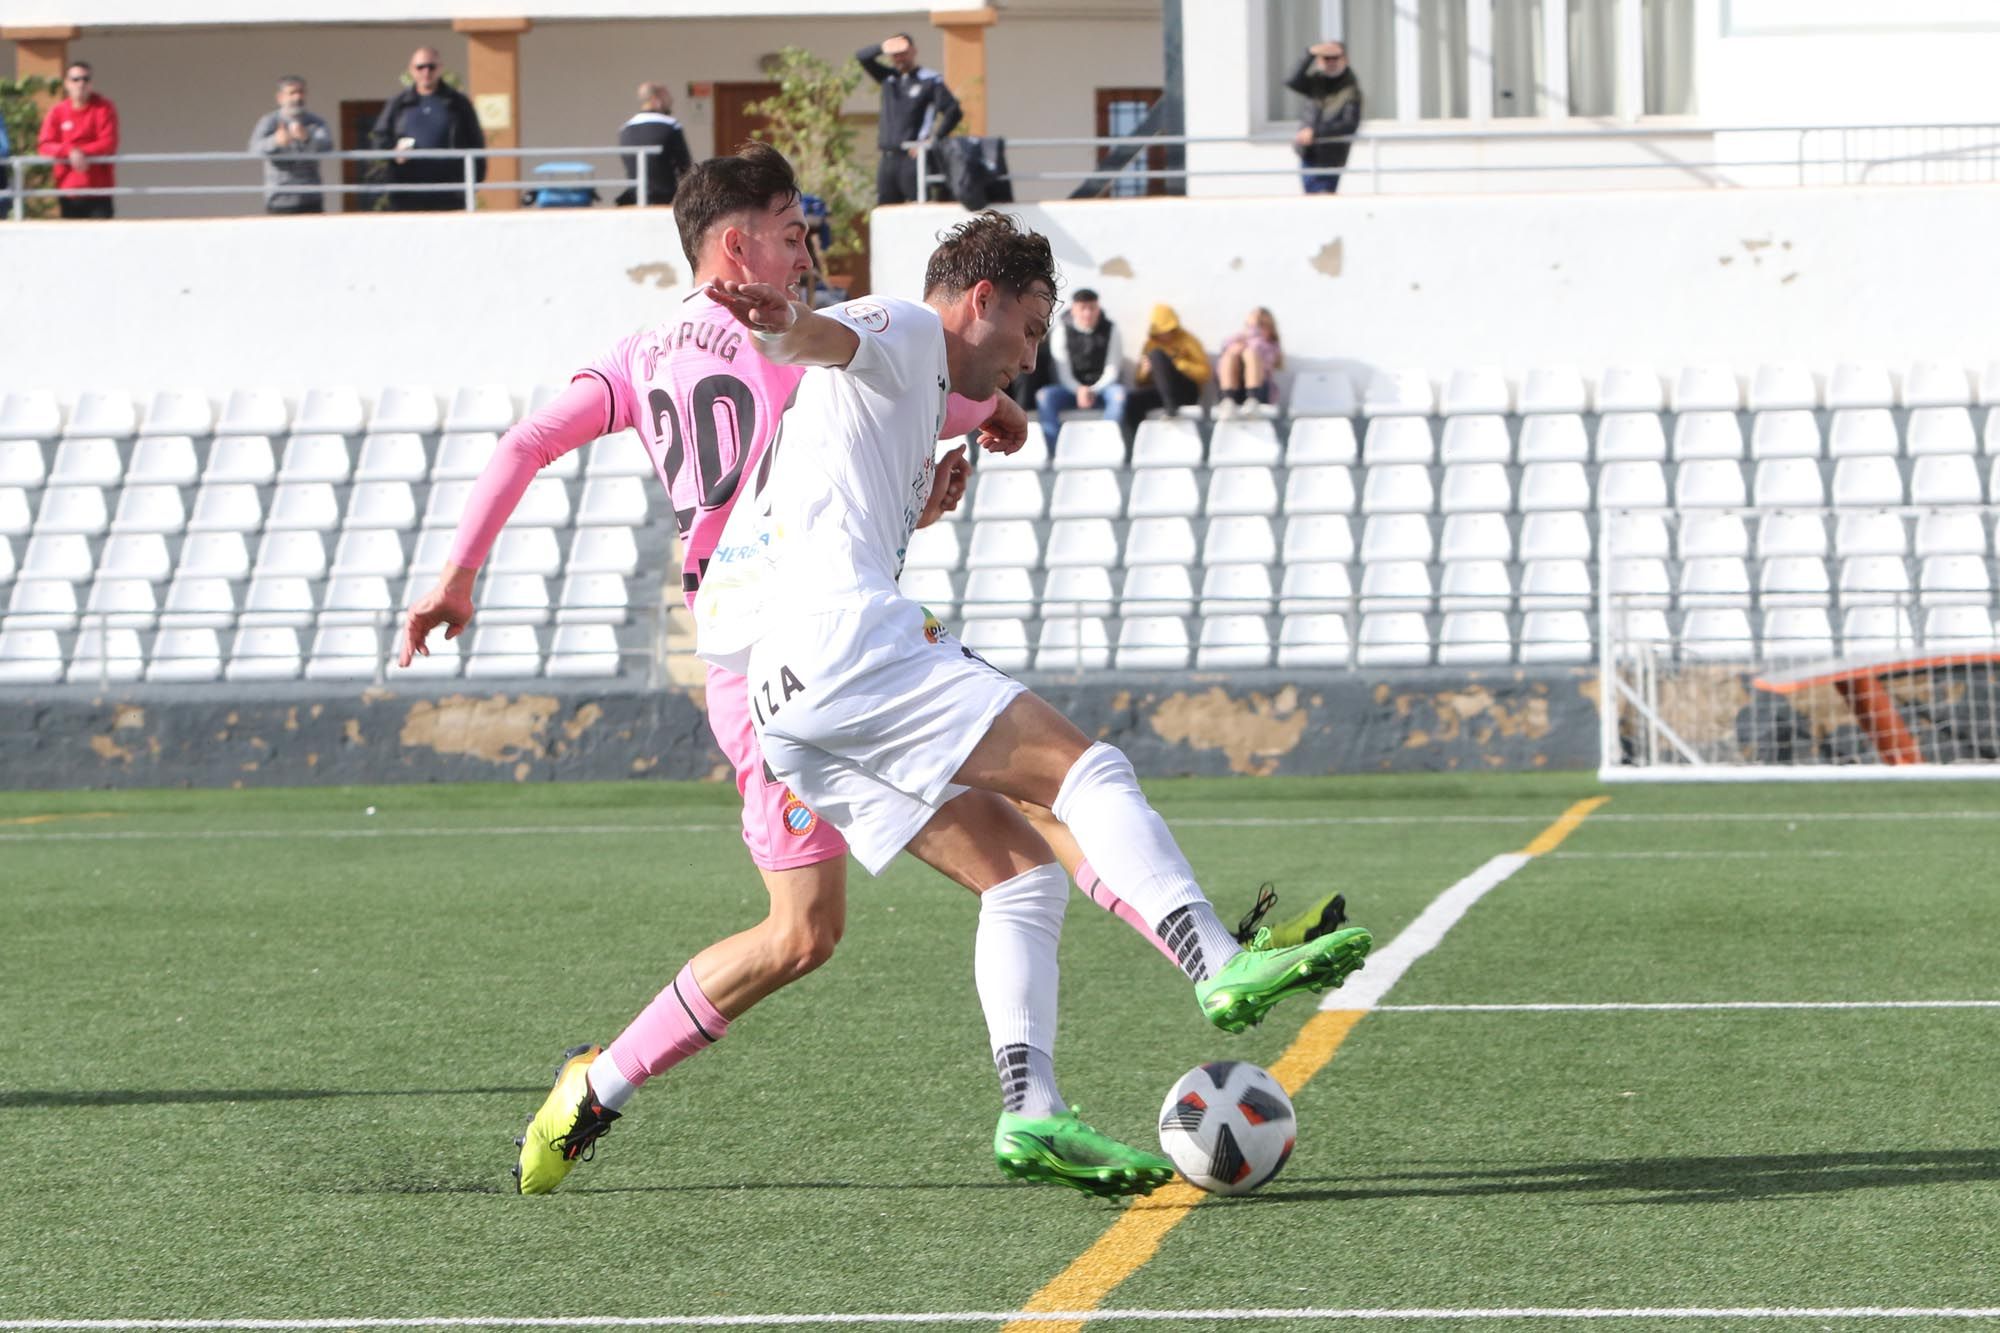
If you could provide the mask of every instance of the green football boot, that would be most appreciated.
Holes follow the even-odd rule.
[[[578,1160],[589,1160],[596,1142],[621,1115],[598,1104],[587,1081],[587,1068],[603,1051],[599,1045],[586,1045],[568,1049],[556,1073],[554,1086],[539,1111],[530,1119],[526,1132],[514,1141],[521,1149],[513,1172],[520,1194],[544,1194],[555,1190]]]
[[[1286,948],[1272,947],[1269,929],[1259,930],[1247,948],[1230,960],[1217,975],[1196,985],[1196,995],[1204,1013],[1215,1026],[1233,1034],[1259,1022],[1270,1009],[1287,996],[1302,991],[1318,992],[1341,985],[1345,978],[1363,966],[1373,940],[1366,928],[1347,927],[1303,944]]]
[[[1322,897],[1305,912],[1268,927],[1272,947],[1290,947],[1309,942],[1339,930],[1347,921],[1344,895],[1334,893]],[[1234,935],[1238,942],[1247,945],[1251,942],[1263,920],[1276,906],[1278,897],[1272,884],[1260,885],[1256,902],[1240,921]]]
[[[1003,1111],[994,1135],[994,1153],[1001,1172],[1011,1177],[1032,1182],[1059,1184],[1104,1198],[1150,1193],[1173,1178],[1176,1170],[1166,1158],[1120,1143],[1083,1122],[1075,1108],[1063,1114],[1037,1118]]]

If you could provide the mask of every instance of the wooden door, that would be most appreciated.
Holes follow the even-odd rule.
[[[750,106],[776,94],[780,86],[774,82],[719,82],[713,85],[715,128],[715,151],[719,154],[731,153],[744,142],[761,139],[768,124],[768,118],[748,112]],[[830,276],[842,279],[833,284],[844,288],[850,298],[869,292],[869,238],[864,229],[860,252],[843,266],[850,271]],[[871,147],[874,141],[874,117],[850,117],[849,121],[856,124],[858,149],[864,163],[872,162]]]
[[[354,101],[342,101],[339,105],[337,128],[337,148],[341,151],[357,151],[370,147],[369,134],[385,103],[383,99]],[[340,161],[340,180],[343,185],[356,186],[368,183],[368,170],[378,164],[353,158]],[[371,211],[383,196],[359,193],[344,193],[339,196],[338,212]]]

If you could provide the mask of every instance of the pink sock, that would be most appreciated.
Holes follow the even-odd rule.
[[[1086,859],[1078,864],[1075,875],[1079,889],[1096,905],[1116,915],[1161,952],[1178,970],[1181,965],[1175,954],[1133,907],[1115,895],[1097,874]]]
[[[689,963],[675,978],[620,1034],[604,1052],[621,1076],[636,1087],[723,1037],[729,1021],[714,1008],[697,983]]]

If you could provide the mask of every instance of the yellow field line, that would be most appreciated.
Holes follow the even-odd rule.
[[[115,812],[78,812],[76,813],[54,813],[4,819],[0,819],[0,826],[20,826],[44,824],[67,819],[89,819],[117,817]]]
[[[1134,1201],[1111,1227],[1021,1308],[1025,1314],[1096,1310],[1108,1295],[1152,1258],[1170,1231],[1208,1195],[1178,1179],[1149,1196]],[[1326,1065],[1367,1011],[1360,1009],[1318,1010],[1271,1068],[1273,1075],[1293,1097]],[[1524,848],[1521,855],[1535,857],[1553,851],[1594,811],[1611,798],[1598,795],[1575,803]],[[1083,1333],[1083,1321],[1012,1320],[1001,1333]]]

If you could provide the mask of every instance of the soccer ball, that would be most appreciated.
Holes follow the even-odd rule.
[[[1209,1192],[1234,1195],[1254,1191],[1274,1177],[1289,1158],[1297,1136],[1294,1106],[1278,1081],[1265,1069],[1243,1061],[1217,1061],[1190,1070],[1169,1090],[1158,1122],[1162,1149],[1188,1181]]]

